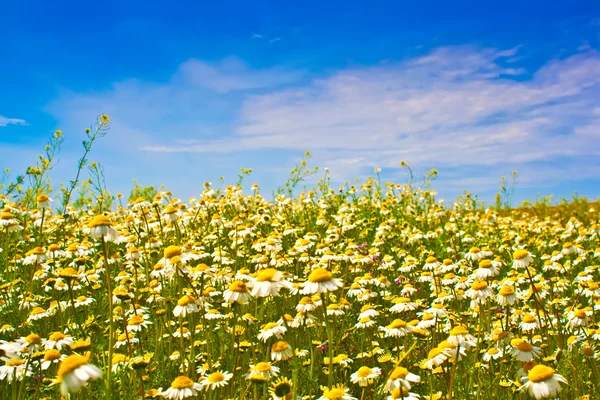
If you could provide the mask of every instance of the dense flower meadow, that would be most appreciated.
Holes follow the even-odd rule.
[[[598,367],[600,333],[596,311],[600,310],[599,266],[599,214],[594,203],[549,208],[541,216],[535,208],[503,210],[479,207],[467,197],[449,206],[437,201],[433,191],[371,179],[359,187],[331,188],[326,180],[295,197],[278,194],[271,202],[262,197],[256,184],[245,194],[238,185],[215,191],[208,182],[199,197],[181,201],[168,191],[108,208],[67,206],[65,212],[57,212],[48,194],[38,194],[35,208],[27,209],[0,195],[0,395],[2,399],[44,398],[105,399],[450,399],[600,398]]]

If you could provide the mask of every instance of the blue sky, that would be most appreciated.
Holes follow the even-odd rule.
[[[159,1],[48,2],[23,0],[3,3],[0,24],[0,167],[10,167],[16,174],[33,162],[54,129],[61,129],[66,134],[59,162],[51,174],[55,182],[72,180],[84,130],[102,112],[112,116],[112,128],[92,152],[92,159],[104,165],[110,191],[128,193],[133,178],[144,184],[164,185],[182,198],[199,194],[203,181],[234,183],[240,167],[255,169],[246,184],[259,183],[266,194],[284,182],[289,170],[307,149],[313,152],[313,164],[329,168],[336,183],[367,177],[378,166],[385,180],[402,182],[406,178],[398,163],[404,159],[420,171],[436,167],[440,175],[433,187],[449,201],[466,189],[492,200],[502,177],[518,170],[517,201],[547,194],[569,197],[574,191],[594,198],[600,196],[600,3],[593,1],[414,2],[405,1],[201,2]]]

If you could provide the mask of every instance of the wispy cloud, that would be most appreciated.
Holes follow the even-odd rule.
[[[12,124],[13,125],[27,125],[27,123],[24,119],[8,118],[1,115],[0,116],[0,127],[4,127]]]
[[[239,122],[232,137],[221,140],[189,142],[182,146],[174,143],[143,147],[147,151],[184,152],[226,151],[243,148],[320,149],[336,158],[359,158],[385,166],[395,165],[402,158],[425,163],[492,165],[509,162],[525,162],[559,156],[594,155],[600,153],[600,144],[594,140],[593,133],[597,118],[593,112],[599,93],[600,76],[594,71],[600,70],[600,55],[593,50],[564,59],[552,61],[528,77],[525,70],[507,63],[506,59],[515,55],[516,49],[498,51],[459,47],[438,49],[423,57],[398,63],[386,63],[373,67],[344,70],[327,77],[313,80],[310,84],[248,96],[242,104]]]
[[[520,61],[524,49],[485,49],[464,46],[437,48],[422,56],[397,62],[387,61],[374,66],[350,67],[307,80],[305,72],[280,67],[256,69],[233,57],[214,63],[194,59],[183,63],[167,83],[128,81],[116,84],[108,91],[87,94],[66,93],[48,109],[66,125],[80,124],[100,112],[112,114],[114,128],[127,144],[127,157],[170,159],[174,162],[201,154],[200,159],[221,157],[240,162],[258,157],[265,168],[281,167],[282,157],[272,160],[273,151],[288,155],[311,149],[319,166],[330,168],[338,181],[361,176],[376,166],[395,171],[400,177],[399,160],[406,160],[421,167],[437,167],[446,177],[442,185],[455,191],[460,184],[474,184],[473,190],[495,187],[500,176],[518,168],[522,183],[533,185],[572,179],[573,175],[589,177],[593,168],[583,168],[577,160],[595,160],[600,153],[600,111],[596,103],[600,93],[600,54],[592,48],[552,61],[535,70],[524,68]]]
[[[290,83],[295,81],[301,77],[303,73],[300,71],[289,71],[279,67],[258,70],[250,67],[236,57],[229,57],[217,63],[209,63],[198,60],[189,60],[181,65],[178,72],[184,80],[186,82],[192,85],[196,85],[210,89],[220,93],[225,93],[233,91],[256,89],[276,86]]]

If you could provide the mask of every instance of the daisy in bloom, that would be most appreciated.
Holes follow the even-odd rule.
[[[187,294],[178,299],[177,306],[173,309],[173,313],[176,318],[180,316],[185,318],[188,313],[198,313],[199,309],[196,303],[198,301],[193,297]]]
[[[292,349],[288,343],[284,341],[277,341],[271,348],[271,359],[274,361],[284,361],[290,359],[293,355]]]
[[[235,303],[242,304],[247,304],[251,297],[249,290],[245,282],[240,280],[236,280],[230,284],[228,288],[223,293],[223,297],[225,301],[231,304]]]
[[[519,249],[514,252],[513,259],[514,259],[513,264],[513,268],[518,269],[522,269],[528,266],[533,262],[533,258],[532,257],[528,251],[524,249]]]
[[[520,324],[520,327],[522,331],[530,331],[535,330],[538,326],[537,318],[533,315],[529,313],[526,313],[523,317]]]
[[[484,254],[479,247],[472,247],[469,251],[469,252],[465,254],[464,258],[468,260],[474,261],[478,261],[484,258]]]
[[[251,295],[255,297],[259,297],[278,296],[281,288],[284,287],[291,290],[294,286],[283,278],[283,273],[273,268],[267,268],[259,271],[253,282],[253,286]]]
[[[533,345],[526,341],[522,339],[517,338],[512,340],[511,344],[514,348],[512,355],[514,357],[518,360],[524,362],[528,361],[532,361],[534,357],[538,357],[540,352],[540,348]]]
[[[582,327],[586,326],[589,322],[590,321],[590,317],[586,311],[585,309],[579,309],[570,313],[570,318],[568,323],[571,327],[576,328]]]
[[[127,323],[127,331],[143,331],[141,330],[145,328],[147,329],[150,324],[152,324],[153,323],[149,321],[143,316],[136,314],[131,317]]]
[[[61,362],[66,356],[61,354],[59,350],[54,349],[50,349],[45,351],[43,361],[41,364],[42,371],[47,369],[53,364],[57,364]]]
[[[139,339],[134,337],[133,333],[127,332],[126,332],[119,335],[116,342],[115,341],[114,348],[116,349],[123,346],[128,345],[135,344],[139,342]]]
[[[442,262],[441,264],[435,257],[431,256],[427,258],[425,264],[423,265],[423,269],[426,270],[434,270],[442,266]]]
[[[496,347],[491,347],[491,348],[487,350],[485,354],[483,356],[483,361],[488,362],[502,358],[504,354],[502,350]]]
[[[471,288],[465,292],[466,296],[471,299],[471,309],[472,309],[480,305],[484,305],[493,294],[486,281],[480,280],[476,280],[471,284]]]
[[[216,388],[223,387],[227,385],[229,380],[233,377],[233,374],[225,371],[218,371],[208,375],[202,379],[201,384],[203,389],[210,390],[215,390]]]
[[[258,336],[258,339],[266,342],[270,337],[274,336],[279,340],[287,330],[284,326],[282,326],[275,322],[270,322],[262,327],[261,331]]]
[[[387,380],[385,386],[385,390],[390,391],[390,392],[394,389],[406,388],[407,390],[411,388],[411,382],[416,383],[420,382],[420,377],[414,374],[410,373],[407,369],[403,367],[397,366],[392,371]]]
[[[161,393],[162,397],[173,400],[177,400],[184,399],[190,397],[194,397],[198,395],[198,391],[202,389],[202,386],[198,383],[193,382],[192,380],[185,376],[180,376],[174,379],[170,388]]]
[[[360,318],[356,324],[355,325],[356,328],[367,328],[375,325],[377,323],[369,317],[363,317],[365,318]]]
[[[476,340],[474,336],[470,334],[467,328],[463,325],[459,325],[452,328],[452,329],[447,340],[450,344],[457,345],[467,346],[468,347],[476,345]]]
[[[391,312],[396,313],[401,313],[414,310],[418,308],[419,304],[415,302],[412,302],[409,298],[405,297],[396,297],[393,301],[394,305],[390,309]]]
[[[101,370],[97,367],[88,363],[90,357],[74,354],[67,357],[60,363],[57,374],[56,382],[61,384],[61,394],[66,395],[70,392],[76,393],[84,386],[88,380],[101,378],[102,374]]]
[[[29,314],[28,321],[30,322],[38,320],[45,318],[49,316],[48,312],[43,308],[41,307],[34,307]]]
[[[395,319],[391,324],[385,327],[381,327],[378,329],[384,332],[386,337],[400,337],[404,336],[413,329],[404,321],[400,319]]]
[[[526,377],[522,378],[525,383],[521,386],[520,390],[528,392],[532,397],[538,399],[548,398],[557,396],[562,389],[560,383],[567,384],[567,380],[561,375],[557,374],[555,370],[549,367],[540,364],[535,366],[528,372]]]
[[[113,228],[109,218],[104,215],[97,215],[88,223],[88,227],[90,230],[91,235],[93,239],[102,239],[105,241],[114,241],[117,239],[118,235],[117,231]]]
[[[7,360],[3,366],[0,366],[0,380],[6,380],[11,382],[15,379],[22,381],[25,376],[31,376],[31,371],[28,367],[26,360],[24,359],[10,358],[12,359]]]
[[[261,375],[263,377],[267,380],[277,376],[279,372],[279,368],[267,362],[260,362],[255,365],[250,365],[249,371],[245,378],[249,379],[253,376],[257,375]]]
[[[502,286],[498,294],[497,300],[498,304],[503,305],[501,306],[512,305],[517,301],[517,298],[515,294],[514,286],[510,285],[506,285]]]
[[[341,386],[334,386],[330,389],[326,387],[322,387],[323,395],[317,400],[357,400],[357,398],[353,397],[348,393],[348,389],[340,385]]]
[[[373,383],[374,379],[381,375],[381,369],[377,367],[371,368],[366,366],[362,366],[355,372],[350,377],[352,382],[362,387],[365,387]]]
[[[367,318],[371,318],[375,317],[379,315],[379,312],[373,308],[373,306],[369,304],[367,304],[362,307],[361,308],[360,313],[358,317],[360,319]]]
[[[473,277],[478,280],[485,280],[492,277],[496,276],[499,272],[497,268],[493,265],[491,260],[486,259],[479,261],[479,268],[473,272]]]
[[[343,286],[343,283],[338,279],[333,278],[333,276],[331,272],[324,268],[316,268],[309,274],[308,281],[303,283],[301,293],[304,294],[321,293],[325,293],[329,291],[334,291]]]
[[[329,304],[331,305],[327,306],[327,310],[326,312],[328,316],[341,316],[345,314],[345,313],[338,304]]]

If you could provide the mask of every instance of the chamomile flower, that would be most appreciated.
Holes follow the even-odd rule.
[[[88,380],[92,380],[101,378],[102,374],[101,370],[97,367],[88,363],[89,359],[89,356],[74,354],[62,360],[59,366],[57,374],[56,382],[61,384],[61,392],[64,396],[70,393],[76,393],[83,387],[84,387]]]
[[[354,397],[348,393],[348,389],[340,385],[337,386],[334,386],[330,389],[326,387],[322,388],[323,393],[321,397],[318,398],[318,400],[358,400]]]
[[[331,272],[324,268],[316,268],[308,275],[308,280],[301,285],[303,289],[301,291],[302,294],[325,293],[330,291],[334,291],[342,287],[343,283],[338,279],[334,278]]]
[[[241,280],[236,280],[230,284],[228,288],[223,293],[223,297],[225,301],[231,304],[235,303],[242,304],[247,304],[251,297],[249,290],[245,282]]]
[[[233,374],[225,371],[218,371],[210,374],[204,377],[200,383],[203,389],[207,390],[214,390],[221,387],[227,386],[228,382],[233,376]]]
[[[179,400],[191,397],[194,397],[198,395],[198,391],[202,390],[202,385],[193,381],[185,376],[179,376],[175,378],[168,389],[161,393],[162,397],[172,400]]]
[[[353,383],[357,384],[362,387],[370,386],[378,376],[381,375],[381,369],[377,367],[372,368],[365,366],[361,366],[355,373],[351,374],[350,378]]]
[[[542,399],[554,397],[562,390],[561,384],[567,384],[567,380],[561,375],[557,374],[555,370],[544,365],[539,364],[532,368],[523,379],[524,383],[519,390],[526,391],[536,399]]]
[[[278,296],[281,288],[293,289],[293,285],[284,279],[282,272],[272,268],[267,268],[258,272],[258,273],[252,284],[253,285],[251,295],[255,297],[259,297]]]
[[[410,372],[405,367],[398,366],[393,369],[388,378],[385,385],[385,389],[390,392],[394,389],[406,388],[407,390],[411,389],[411,384],[420,382],[420,377]]]

